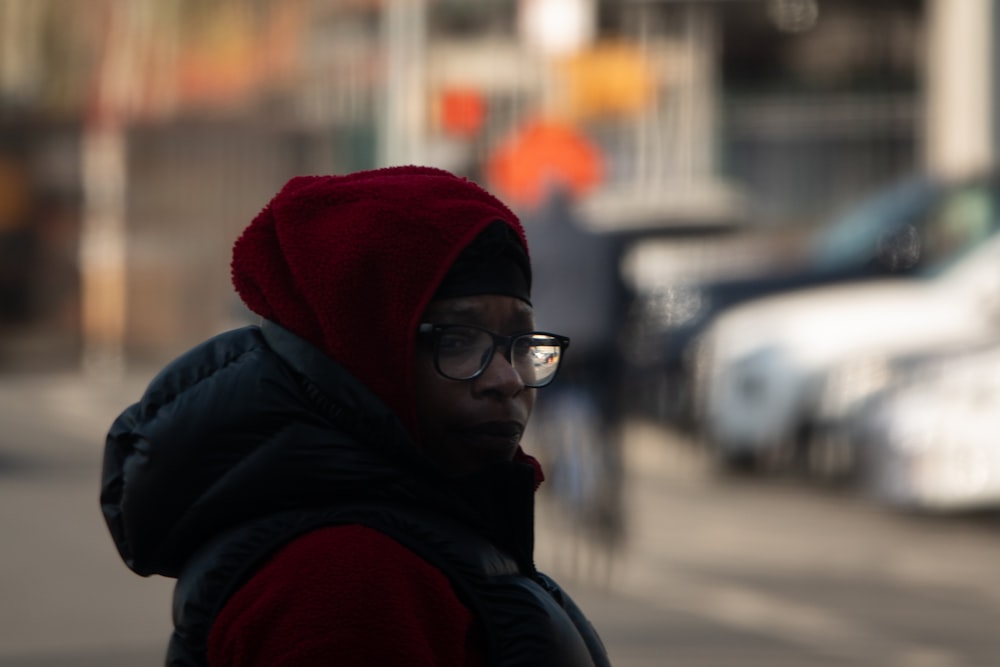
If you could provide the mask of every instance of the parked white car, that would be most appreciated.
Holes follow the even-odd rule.
[[[881,405],[897,392],[908,391],[913,385],[940,384],[945,377],[951,378],[958,374],[971,373],[979,387],[978,375],[984,367],[1000,374],[1000,329],[995,340],[986,343],[964,344],[889,357],[882,352],[872,357],[858,357],[831,369],[824,376],[816,410],[812,415],[808,434],[808,473],[826,481],[854,481],[862,473],[865,438],[859,439],[859,423],[869,421]]]
[[[857,453],[859,480],[862,489],[872,498],[895,507],[910,510],[941,512],[1000,508],[1000,346],[999,342],[985,348],[926,359],[908,369],[907,375],[859,406],[849,422],[844,424],[844,434]]]
[[[1000,234],[996,234],[936,272],[917,278],[888,280],[853,285],[802,290],[752,302],[723,313],[698,344],[696,397],[697,413],[704,439],[720,460],[729,464],[757,463],[795,450],[817,410],[827,374],[853,361],[895,357],[924,350],[989,340],[1000,330]]]

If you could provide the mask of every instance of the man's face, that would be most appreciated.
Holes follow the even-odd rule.
[[[416,356],[416,401],[421,443],[430,456],[448,473],[458,475],[477,471],[489,463],[512,460],[534,405],[535,390],[526,387],[506,358],[506,350],[498,348],[484,372],[474,380],[460,381],[444,377],[435,368],[430,337],[418,341]],[[531,307],[516,297],[482,295],[433,301],[427,308],[421,321],[438,325],[455,324],[480,326],[502,336],[533,330],[534,322]]]

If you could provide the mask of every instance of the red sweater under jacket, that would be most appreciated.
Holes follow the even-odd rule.
[[[409,667],[482,667],[485,663],[481,638],[471,613],[458,599],[444,574],[387,536],[361,525],[326,527],[304,535],[283,548],[228,601],[214,623],[208,641],[208,658],[210,667],[328,667],[332,665],[384,667],[403,664]]]

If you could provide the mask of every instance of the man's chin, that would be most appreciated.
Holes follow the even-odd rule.
[[[519,448],[519,438],[506,438],[491,436],[464,437],[461,443],[456,445],[450,458],[450,462],[446,467],[451,474],[460,475],[475,473],[494,464],[509,462],[513,460]]]

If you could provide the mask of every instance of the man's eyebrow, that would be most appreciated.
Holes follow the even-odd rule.
[[[460,304],[453,304],[442,307],[434,312],[436,317],[465,316],[481,316],[485,310],[480,306],[473,303],[464,303]]]
[[[432,319],[443,318],[467,318],[478,319],[486,316],[487,309],[481,305],[473,302],[463,302],[465,303],[443,305],[440,309],[428,314],[428,318]],[[519,306],[517,310],[513,315],[514,319],[529,323],[533,322],[534,313],[530,305],[524,304]]]

